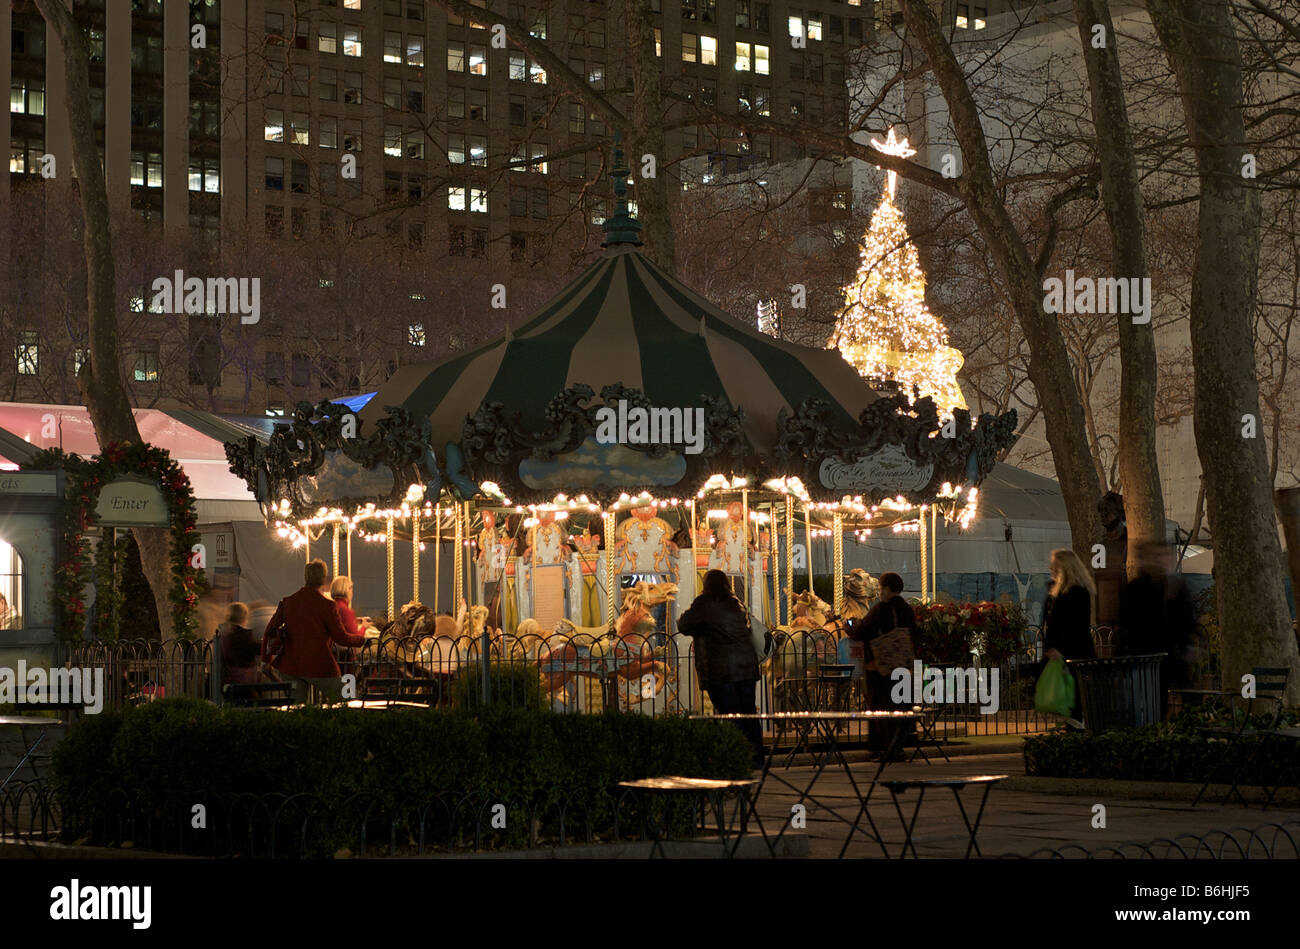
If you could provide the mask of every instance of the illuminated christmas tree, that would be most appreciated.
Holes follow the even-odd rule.
[[[949,416],[953,408],[966,406],[955,376],[964,361],[960,352],[948,346],[947,329],[925,304],[925,280],[915,245],[910,240],[902,214],[894,202],[896,173],[890,170],[885,191],[864,239],[860,265],[855,281],[845,288],[845,305],[836,324],[834,344],[859,373],[875,385],[894,382],[913,401],[913,387],[934,400],[941,416]],[[915,154],[905,139],[899,140],[891,128],[886,142],[871,141],[883,153],[905,157]]]

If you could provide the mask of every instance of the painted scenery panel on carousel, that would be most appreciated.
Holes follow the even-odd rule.
[[[933,479],[935,468],[933,463],[919,464],[907,455],[900,445],[888,445],[876,451],[860,456],[851,464],[832,457],[822,461],[819,470],[819,480],[824,487],[845,491],[903,493],[923,490]]]
[[[519,476],[523,483],[532,489],[571,493],[576,489],[599,486],[670,486],[680,482],[688,467],[682,454],[671,452],[655,459],[647,453],[616,444],[602,445],[589,436],[575,451],[557,455],[547,462],[528,457],[519,463]]]
[[[325,462],[315,473],[298,479],[298,488],[305,503],[335,504],[341,499],[361,499],[383,497],[392,493],[394,485],[392,471],[385,467],[369,468],[339,452],[327,453]]]
[[[678,568],[677,560],[678,548],[672,541],[674,531],[667,521],[658,516],[657,508],[651,507],[633,508],[630,517],[622,522],[616,531],[615,564],[615,574],[667,574],[676,580]]]

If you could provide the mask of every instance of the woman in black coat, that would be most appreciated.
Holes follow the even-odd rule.
[[[1044,633],[1043,642],[1046,658],[1068,660],[1097,658],[1091,631],[1091,612],[1095,586],[1087,568],[1073,550],[1057,549],[1052,552],[1050,564],[1052,585],[1045,609]],[[1077,723],[1081,716],[1078,691],[1070,717]]]
[[[914,656],[918,645],[919,628],[913,608],[901,594],[904,588],[903,580],[897,573],[887,572],[880,576],[881,599],[863,618],[848,626],[847,634],[851,639],[865,643],[864,658],[869,666],[875,663],[871,650],[871,641],[877,637],[898,628],[907,629],[911,635]],[[891,695],[893,684],[891,676],[892,670],[867,669],[867,679],[869,708],[880,711],[906,711],[912,703],[894,704]],[[887,721],[872,721],[868,729],[868,744],[871,749],[883,755],[893,749],[894,760],[901,760],[901,753],[895,743],[897,730],[901,727],[898,723]],[[915,731],[915,722],[908,722],[903,740]]]
[[[679,619],[678,632],[694,639],[696,673],[718,714],[756,714],[755,688],[759,675],[759,667],[751,635],[749,619],[739,600],[734,596],[727,575],[719,570],[710,570],[704,575],[702,592]],[[762,767],[763,753],[761,724],[756,718],[736,722],[753,747],[755,767]]]

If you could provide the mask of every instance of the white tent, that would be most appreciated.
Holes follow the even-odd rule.
[[[200,524],[234,520],[262,520],[257,502],[242,480],[229,471],[223,442],[257,432],[253,427],[192,410],[134,409],[134,415],[142,437],[151,444],[166,449],[184,469],[196,493]],[[86,407],[50,404],[0,403],[0,469],[13,470],[30,461],[38,449],[54,448],[88,457],[100,451]]]
[[[1046,573],[1051,550],[1070,545],[1070,530],[1058,482],[1006,464],[997,464],[978,490],[978,516],[965,532],[940,524],[935,544],[938,574],[988,574]],[[918,534],[877,531],[859,542],[847,541],[845,547],[845,568],[861,567],[874,574],[891,570],[916,579],[918,590],[921,567]],[[821,574],[829,569],[830,541],[818,542],[814,555],[814,570]]]

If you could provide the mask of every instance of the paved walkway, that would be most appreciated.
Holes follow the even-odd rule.
[[[954,757],[951,762],[890,764],[883,777],[895,779],[952,777],[1004,773],[1014,777],[991,790],[977,840],[985,857],[1029,853],[1043,847],[1058,848],[1073,843],[1092,849],[1133,841],[1142,842],[1240,827],[1254,828],[1273,823],[1300,821],[1300,807],[1292,795],[1284,806],[1221,806],[1222,793],[1192,809],[1196,787],[1126,782],[1073,782],[1024,777],[1023,756],[1007,753]],[[813,792],[824,807],[808,804],[807,827],[812,858],[837,857],[858,805],[842,769],[829,765]],[[924,857],[963,857],[969,838],[951,791],[936,788],[927,790],[914,837],[917,853]],[[888,790],[878,786],[872,794],[870,810],[891,857],[899,855],[904,834]],[[769,779],[758,806],[769,833],[788,820],[798,794]],[[881,857],[880,845],[859,834],[847,853],[848,857]],[[803,787],[814,770],[810,767],[793,767],[779,773],[794,784]],[[963,801],[972,817],[983,790],[975,786],[963,791]],[[869,782],[875,763],[851,762],[855,780]],[[904,815],[910,819],[917,792],[908,790],[901,799]],[[1105,828],[1093,828],[1094,806],[1105,806]],[[1283,840],[1276,856],[1298,857],[1297,847]],[[1290,832],[1300,842],[1299,826]],[[845,818],[835,820],[826,807]],[[1166,799],[1170,795],[1182,795],[1184,799]]]

